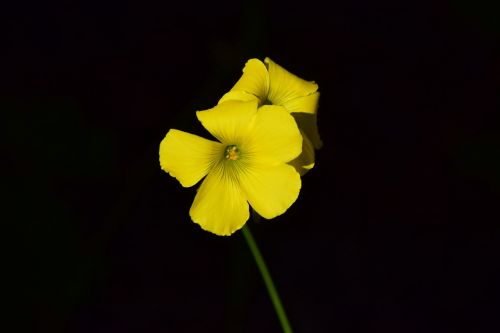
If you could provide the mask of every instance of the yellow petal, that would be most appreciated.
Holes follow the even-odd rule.
[[[288,101],[300,97],[309,95],[317,91],[318,87],[316,83],[304,80],[289,72],[282,67],[275,63],[271,59],[267,58],[264,61],[268,67],[270,84],[269,89],[268,100],[272,102],[273,104],[282,105]]]
[[[295,159],[288,163],[293,166],[296,170],[302,176],[307,172],[314,167],[315,163],[315,153],[314,148],[311,142],[307,136],[302,131],[301,133],[303,136],[302,153]]]
[[[160,144],[159,158],[161,168],[179,181],[184,187],[188,187],[192,186],[205,176],[224,152],[224,146],[220,143],[208,140],[192,134],[177,130],[171,128]]]
[[[254,95],[243,91],[230,91],[224,95],[223,96],[219,101],[218,104],[225,103],[223,102],[230,101],[245,101],[243,102],[255,100],[261,101]]]
[[[254,119],[257,112],[257,101],[254,100],[249,102],[229,101],[220,104],[211,109],[204,111],[198,111],[196,114],[199,120],[202,124],[213,136],[226,145],[233,144],[238,145],[247,138]]]
[[[292,166],[285,164],[282,164],[270,167],[263,165],[253,165],[240,175],[240,183],[250,204],[258,214],[265,218],[270,219],[282,214],[294,203],[299,194],[301,186],[301,180],[299,175]]]
[[[319,92],[316,92],[310,95],[299,97],[289,100],[280,105],[284,106],[290,113],[297,112],[312,114],[316,114],[318,106]]]
[[[224,163],[219,163],[208,175],[200,187],[195,198],[190,210],[190,215],[193,221],[198,224],[204,229],[218,235],[230,235],[243,226],[249,217],[249,209],[247,201],[235,175],[224,167]]]
[[[243,70],[243,74],[231,90],[234,91],[243,91],[247,93],[251,94],[257,97],[262,103],[266,101],[268,93],[269,87],[269,76],[268,71],[265,65],[260,60],[256,59],[251,59],[247,61]]]
[[[243,152],[253,158],[268,161],[265,163],[275,163],[279,162],[284,163],[289,162],[300,154],[302,145],[302,137],[294,119],[283,107],[274,105],[264,105],[258,109],[254,122],[253,127],[242,147]]]
[[[309,139],[313,145],[316,150],[322,147],[322,142],[319,133],[317,123],[317,114],[312,114],[296,112],[291,114],[295,120],[299,128]]]

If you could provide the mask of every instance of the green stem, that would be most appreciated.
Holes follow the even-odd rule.
[[[250,249],[258,267],[266,286],[268,292],[284,333],[292,333],[292,330],[288,320],[276,288],[271,277],[264,260],[254,239],[247,224],[243,227],[242,231],[246,241]]]

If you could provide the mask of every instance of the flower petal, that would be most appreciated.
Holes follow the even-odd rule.
[[[298,173],[302,176],[315,166],[315,153],[314,148],[311,142],[307,136],[301,131],[302,137],[303,135],[302,151],[300,155],[289,163],[291,165],[295,168]]]
[[[300,154],[302,145],[302,137],[295,121],[291,115],[286,111],[284,107],[273,105],[264,105],[258,109],[254,122],[253,127],[242,147],[243,152],[246,153],[253,159],[265,160],[265,163],[285,163],[290,161],[295,158]]]
[[[275,63],[269,58],[265,58],[264,62],[267,66],[269,73],[269,80],[270,82],[268,98],[273,104],[282,105],[288,101],[296,98],[309,95],[317,91],[318,86],[315,82],[311,82],[304,80],[289,72],[282,67]]]
[[[224,144],[239,144],[247,137],[255,117],[257,113],[257,99],[249,102],[229,101],[220,104],[211,109],[203,111],[198,111],[196,114],[199,120],[206,129],[215,137]]]
[[[233,87],[230,91],[243,91],[253,95],[257,97],[262,103],[266,101],[268,93],[269,87],[269,76],[268,71],[266,67],[263,62],[257,59],[251,59],[247,61],[243,70],[243,74],[241,77]]]
[[[314,93],[307,96],[298,97],[287,101],[281,104],[283,106],[291,113],[295,112],[299,112],[311,114],[316,114],[318,105],[319,95],[319,91]]]
[[[218,235],[229,235],[242,227],[249,218],[249,207],[245,196],[241,189],[236,176],[224,167],[224,163],[219,163],[208,175],[200,187],[195,198],[190,210],[190,215],[193,221],[201,226],[202,229],[206,230]]]
[[[229,91],[228,93],[224,94],[222,98],[219,100],[218,104],[225,103],[223,102],[230,101],[245,101],[243,102],[255,100],[260,101],[255,95],[248,93],[244,91]]]
[[[309,139],[313,145],[316,150],[322,147],[322,142],[319,133],[317,123],[317,114],[312,114],[297,112],[291,114],[295,120],[299,128]]]
[[[220,143],[208,140],[192,134],[177,130],[171,128],[160,144],[159,158],[161,168],[179,181],[183,187],[189,187],[195,184],[208,173],[214,164],[224,152],[224,146]]]
[[[294,203],[299,194],[301,186],[301,180],[299,175],[292,166],[286,164],[276,165],[277,166],[268,167],[264,165],[254,165],[245,172],[240,175],[240,183],[252,208],[260,215],[266,219],[270,219],[282,214]]]

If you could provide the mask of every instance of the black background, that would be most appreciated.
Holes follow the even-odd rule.
[[[188,213],[196,188],[186,189],[159,168],[157,146],[170,127],[209,137],[194,116],[194,111],[209,108],[236,82],[247,59],[269,57],[298,76],[320,84],[319,128],[325,146],[317,153],[317,166],[304,177],[300,198],[282,217],[250,224],[271,269],[295,332],[415,332],[498,331],[500,232],[499,228],[500,168],[499,103],[500,47],[499,6],[478,2],[375,2],[358,0],[325,4],[309,1],[300,3],[234,2],[225,3],[92,1],[18,2],[2,6],[2,37],[0,61],[0,108],[2,116],[4,187],[8,197],[3,214],[4,234],[9,240],[2,269],[15,328],[7,331],[65,332],[280,332],[279,325],[257,270],[240,233],[222,238],[203,231],[189,219]]]

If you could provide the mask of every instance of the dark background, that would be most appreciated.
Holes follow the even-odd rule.
[[[170,127],[209,137],[194,117],[194,111],[209,108],[236,82],[247,59],[269,57],[301,77],[318,82],[320,89],[319,128],[325,146],[317,153],[317,166],[303,178],[303,187],[296,203],[281,218],[250,224],[272,272],[295,332],[498,332],[500,228],[500,142],[498,117],[500,78],[500,6],[471,1],[426,3],[353,1],[322,3],[308,1],[297,4],[286,2],[171,3],[72,1],[18,2],[1,6],[2,36],[0,60],[0,106],[2,122],[5,205],[2,220],[7,240],[2,273],[10,297],[3,297],[12,313],[13,332],[280,332],[279,325],[258,272],[240,233],[221,238],[206,232],[190,221],[188,213],[196,188],[186,189],[159,168],[158,145]]]

